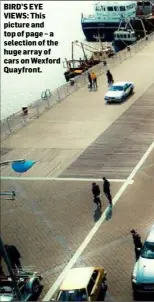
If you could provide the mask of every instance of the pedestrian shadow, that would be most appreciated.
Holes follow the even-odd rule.
[[[105,213],[105,217],[107,221],[108,220],[111,219],[112,215],[112,206],[109,205]]]
[[[101,209],[97,208],[94,213],[94,217],[93,215],[94,219],[94,222],[97,222],[100,218],[102,214],[102,213]]]

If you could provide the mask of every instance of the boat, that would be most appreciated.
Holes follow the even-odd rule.
[[[101,37],[95,37],[95,39],[99,40],[99,43],[94,43],[90,44],[77,41],[73,41],[72,44],[72,59],[70,60],[65,59],[63,63],[63,67],[67,69],[64,73],[65,78],[68,83],[70,80],[80,76],[86,71],[90,68],[102,62],[115,54],[114,49],[111,43],[110,44],[106,43],[101,43],[100,38]],[[83,58],[75,59],[74,58],[74,46],[76,45],[82,48],[83,54]],[[87,52],[85,51],[90,52],[90,56],[89,56],[85,53]]]
[[[112,43],[115,50],[115,52],[119,52],[118,51],[123,49],[133,44],[137,41],[137,36],[130,22],[128,20],[128,22],[124,28],[122,26],[121,28],[121,23],[118,29],[114,33],[114,38],[113,43]],[[143,25],[143,29],[145,32],[145,36],[146,34],[146,32]]]
[[[144,24],[146,30],[148,34],[154,30],[154,1],[101,1],[94,4],[94,13],[86,17],[82,12],[81,17],[81,23],[82,29],[87,41],[95,41],[95,36],[101,36],[102,41],[106,41],[111,42],[114,38],[114,32],[118,29],[120,22],[122,27],[125,27],[128,19],[132,25],[135,32],[140,38],[144,36],[143,27],[141,21],[142,20]]]

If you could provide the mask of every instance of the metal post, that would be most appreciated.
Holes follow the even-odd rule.
[[[39,107],[37,102],[36,101],[36,105],[37,115],[37,119],[39,116]]]
[[[57,89],[58,101],[60,102],[61,99],[58,87]]]
[[[8,271],[12,280],[12,284],[14,289],[15,289],[15,291],[18,301],[22,301],[22,297],[17,284],[15,277],[13,273],[9,258],[8,256],[2,240],[0,235],[0,251],[3,257],[8,269]]]
[[[9,131],[11,134],[11,127],[9,122],[9,118],[6,119]]]

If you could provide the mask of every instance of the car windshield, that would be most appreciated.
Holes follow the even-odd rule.
[[[141,257],[149,259],[154,259],[154,243],[150,242],[145,242],[145,243],[142,249],[141,250]]]
[[[56,300],[61,301],[86,301],[88,300],[87,296],[86,291],[85,289],[79,289],[77,290],[72,290],[64,291],[60,291],[58,295],[58,299]]]
[[[123,86],[122,86],[115,85],[111,86],[109,90],[112,91],[123,91]]]

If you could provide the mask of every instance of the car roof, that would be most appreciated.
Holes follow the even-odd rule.
[[[60,290],[67,290],[82,289],[86,287],[90,279],[92,274],[95,269],[94,267],[83,267],[79,268],[75,268],[71,269],[66,277],[62,283],[60,287]]]
[[[111,86],[124,86],[126,84],[131,83],[129,82],[124,81],[126,82],[119,82],[121,81],[115,83]]]
[[[153,242],[154,244],[154,225],[153,225],[147,238],[146,241],[151,242]]]

